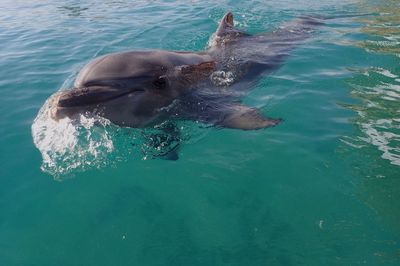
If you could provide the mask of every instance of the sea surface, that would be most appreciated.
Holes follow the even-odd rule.
[[[252,265],[400,265],[400,2],[396,0],[373,0],[189,1],[20,1],[0,0],[0,265]],[[330,18],[306,41],[293,50],[281,68],[260,80],[243,99],[244,104],[258,108],[266,116],[285,119],[278,127],[254,131],[220,129],[191,121],[180,121],[182,140],[179,161],[160,160],[158,147],[148,144],[153,130],[120,128],[101,118],[81,116],[79,123],[63,120],[57,123],[47,117],[48,98],[59,90],[70,88],[79,70],[90,60],[98,56],[117,51],[153,49],[202,51],[207,48],[210,37],[226,11],[233,11],[236,26],[252,34],[271,31],[283,23],[299,16],[313,14]]]

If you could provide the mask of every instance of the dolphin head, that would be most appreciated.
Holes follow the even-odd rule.
[[[157,109],[167,105],[180,95],[181,91],[179,87],[180,84],[174,76],[162,75],[155,75],[153,76],[142,76],[134,78],[128,81],[124,80],[113,81],[108,80],[102,84],[90,85],[83,87],[74,88],[69,90],[62,91],[56,94],[53,103],[53,107],[51,110],[51,116],[55,121],[66,117],[71,117],[80,114],[95,112],[107,118],[115,117],[122,115],[132,114],[132,116],[144,114],[150,114]],[[130,120],[128,117],[124,120]]]
[[[136,127],[145,125],[149,121],[153,120],[160,108],[165,107],[193,87],[193,84],[209,75],[215,66],[213,62],[202,62],[191,65],[182,65],[178,62],[174,64],[159,55],[155,57],[152,53],[142,54],[129,53],[125,54],[120,53],[96,59],[83,68],[77,78],[73,89],[62,91],[55,94],[50,114],[55,121],[65,117],[72,117],[78,114],[90,112],[97,112],[102,116],[109,119],[116,124]]]

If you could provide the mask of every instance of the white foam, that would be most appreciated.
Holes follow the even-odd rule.
[[[211,79],[213,83],[217,86],[228,86],[234,83],[235,81],[235,76],[233,72],[229,71],[216,71],[211,74]]]
[[[110,126],[110,122],[106,119],[94,116],[92,117],[81,115],[75,120],[67,118],[56,121],[50,118],[49,113],[51,106],[53,97],[49,98],[39,112],[32,125],[32,133],[34,144],[38,148],[42,155],[43,161],[41,169],[57,178],[61,175],[69,173],[76,170],[83,170],[89,167],[99,167],[104,164],[107,164],[106,155],[114,151],[114,146],[112,138],[106,128]]]

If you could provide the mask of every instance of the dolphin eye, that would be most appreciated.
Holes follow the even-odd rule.
[[[163,76],[158,77],[154,82],[153,80],[153,85],[158,89],[164,89],[166,88],[168,83],[167,81],[167,77],[163,75]]]

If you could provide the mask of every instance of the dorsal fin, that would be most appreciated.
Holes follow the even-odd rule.
[[[218,28],[209,43],[210,47],[216,47],[226,43],[234,40],[238,37],[243,36],[249,35],[239,30],[234,27],[234,20],[233,15],[230,11],[223,16],[223,17],[219,24]]]
[[[226,13],[220,22],[220,23],[215,35],[220,37],[225,35],[228,31],[229,32],[234,29],[234,22],[233,15],[231,12],[227,12],[229,13]]]

